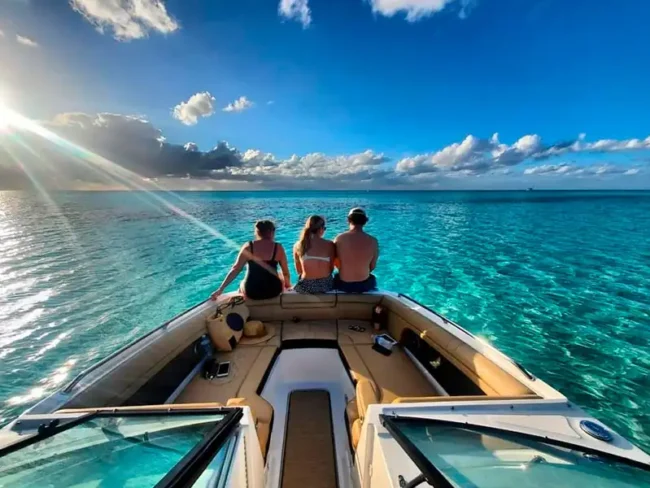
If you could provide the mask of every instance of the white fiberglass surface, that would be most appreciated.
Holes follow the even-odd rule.
[[[261,395],[273,405],[274,417],[270,442],[267,458],[267,473],[266,486],[271,487],[279,486],[281,470],[289,393],[299,390],[327,390],[330,396],[333,431],[335,444],[339,487],[343,488],[352,486],[352,456],[349,446],[349,439],[345,419],[345,408],[348,401],[354,397],[355,393],[354,387],[336,349],[326,349],[309,348],[305,349],[290,349],[282,352],[275,363]]]

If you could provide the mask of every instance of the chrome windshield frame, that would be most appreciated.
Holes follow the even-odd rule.
[[[565,441],[551,436],[534,434],[522,431],[506,429],[467,422],[462,422],[432,418],[380,414],[379,417],[382,424],[401,445],[394,432],[397,432],[400,437],[407,438],[399,429],[399,423],[434,425],[472,431],[477,433],[501,437],[505,436],[524,441],[532,442],[554,447],[573,450],[581,453],[596,456],[600,458],[650,472],[650,464],[645,463],[609,452],[580,444]],[[419,450],[407,439],[413,449]],[[434,465],[429,461],[430,466]],[[422,453],[422,457],[427,458]]]
[[[192,409],[167,409],[109,410],[99,410],[88,412],[82,412],[80,416],[67,421],[56,418],[52,419],[52,415],[42,414],[43,422],[32,435],[20,439],[0,449],[0,458],[7,455],[54,436],[84,423],[101,418],[166,417],[186,417],[212,415],[225,415],[219,421],[215,420],[215,425],[201,441],[197,444],[156,484],[154,488],[177,488],[188,486],[196,480],[225,443],[231,436],[243,416],[243,409],[238,407],[209,407]]]

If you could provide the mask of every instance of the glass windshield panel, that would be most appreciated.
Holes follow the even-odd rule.
[[[523,488],[545,486],[556,488],[574,487],[605,488],[650,487],[650,473],[639,469],[574,450],[560,448],[506,434],[496,436],[476,432],[472,430],[425,423],[400,422],[397,418],[395,422],[401,431],[432,464],[441,471],[456,488],[495,488],[512,487]]]
[[[235,445],[236,437],[232,435],[221,448],[217,454],[192,486],[192,488],[212,488],[220,486],[225,486],[218,483],[226,481],[229,473],[229,465],[227,458],[229,450],[233,449]]]
[[[225,417],[221,414],[203,415],[146,416],[130,417],[101,417],[90,420],[0,458],[0,487],[96,488],[136,488],[153,487],[187,455]],[[211,464],[213,471],[218,469],[214,459]],[[223,455],[216,456],[223,462]]]

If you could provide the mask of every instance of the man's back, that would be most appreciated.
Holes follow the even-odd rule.
[[[348,282],[360,282],[369,278],[370,274],[375,268],[378,255],[378,243],[376,239],[361,230],[350,230],[337,236],[335,240],[337,257],[339,264],[339,275],[342,280]]]

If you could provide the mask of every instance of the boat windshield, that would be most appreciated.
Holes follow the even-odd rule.
[[[424,473],[416,482],[431,481],[434,486],[465,488],[527,487],[550,486],[554,488],[577,487],[604,488],[650,487],[650,472],[617,460],[585,452],[578,446],[574,448],[533,440],[527,436],[502,432],[475,429],[466,424],[452,426],[447,423],[422,419],[383,417],[384,425]]]
[[[128,414],[91,414],[67,424],[40,424],[36,423],[34,434],[27,439],[0,451],[0,486],[67,488],[111,488],[185,486],[205,486],[228,474],[228,469],[224,469],[228,453],[234,444],[234,431],[242,412],[234,411],[218,413],[172,414],[168,412]]]

